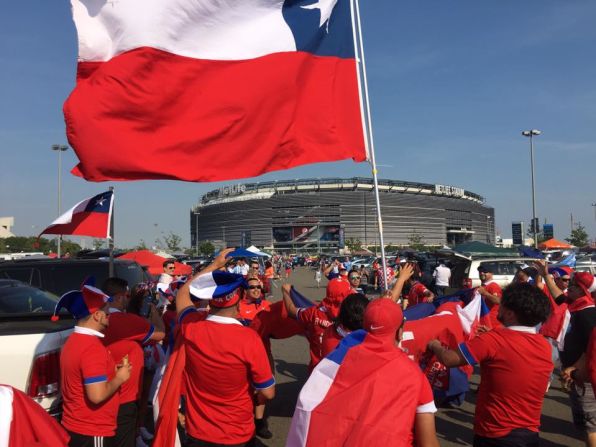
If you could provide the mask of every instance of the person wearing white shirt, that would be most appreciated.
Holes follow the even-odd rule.
[[[438,296],[444,295],[448,286],[449,288],[449,283],[451,275],[451,270],[445,266],[444,262],[440,262],[440,263],[435,269],[433,273],[433,277],[435,280],[435,289]]]

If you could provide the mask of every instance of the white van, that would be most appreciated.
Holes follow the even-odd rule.
[[[451,287],[455,289],[478,287],[481,283],[479,276],[478,267],[482,265],[485,266],[493,272],[493,280],[498,283],[502,288],[510,284],[518,270],[537,261],[533,258],[509,257],[511,258],[493,258],[471,259],[466,260],[459,258],[453,265],[452,270]]]

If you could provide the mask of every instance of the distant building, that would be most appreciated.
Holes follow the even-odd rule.
[[[345,248],[345,241],[349,239],[359,240],[365,248],[378,244],[375,200],[372,178],[328,178],[324,179],[307,179],[232,185],[208,192],[190,212],[191,241],[193,247],[204,241],[221,241],[228,246],[255,246],[281,251],[335,252]],[[435,246],[452,245],[474,240],[495,244],[494,209],[485,205],[483,197],[459,187],[394,180],[378,180],[383,221],[385,244],[407,245],[413,237],[418,237],[426,244]]]
[[[14,225],[14,217],[0,217],[0,238],[7,238],[16,236],[11,232],[11,229]]]

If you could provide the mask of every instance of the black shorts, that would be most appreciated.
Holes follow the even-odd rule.
[[[491,438],[474,435],[473,447],[539,447],[539,433],[526,429],[514,429],[506,436],[495,438]]]
[[[113,443],[114,437],[90,436],[71,432],[67,430],[67,432],[70,437],[70,442],[68,443],[68,447],[114,447]]]
[[[137,434],[137,425],[138,407],[137,403],[135,401],[121,404],[119,407],[117,419],[117,427],[113,445],[115,447],[135,447],[135,443]]]

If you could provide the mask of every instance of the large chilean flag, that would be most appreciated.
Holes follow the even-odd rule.
[[[367,159],[363,133],[355,52],[351,0],[72,0],[72,10],[78,34],[79,58],[76,86],[64,106],[68,139],[81,161],[72,172],[91,181],[150,179],[177,179],[189,181],[212,181],[250,177],[303,164],[351,158],[358,162]]]

